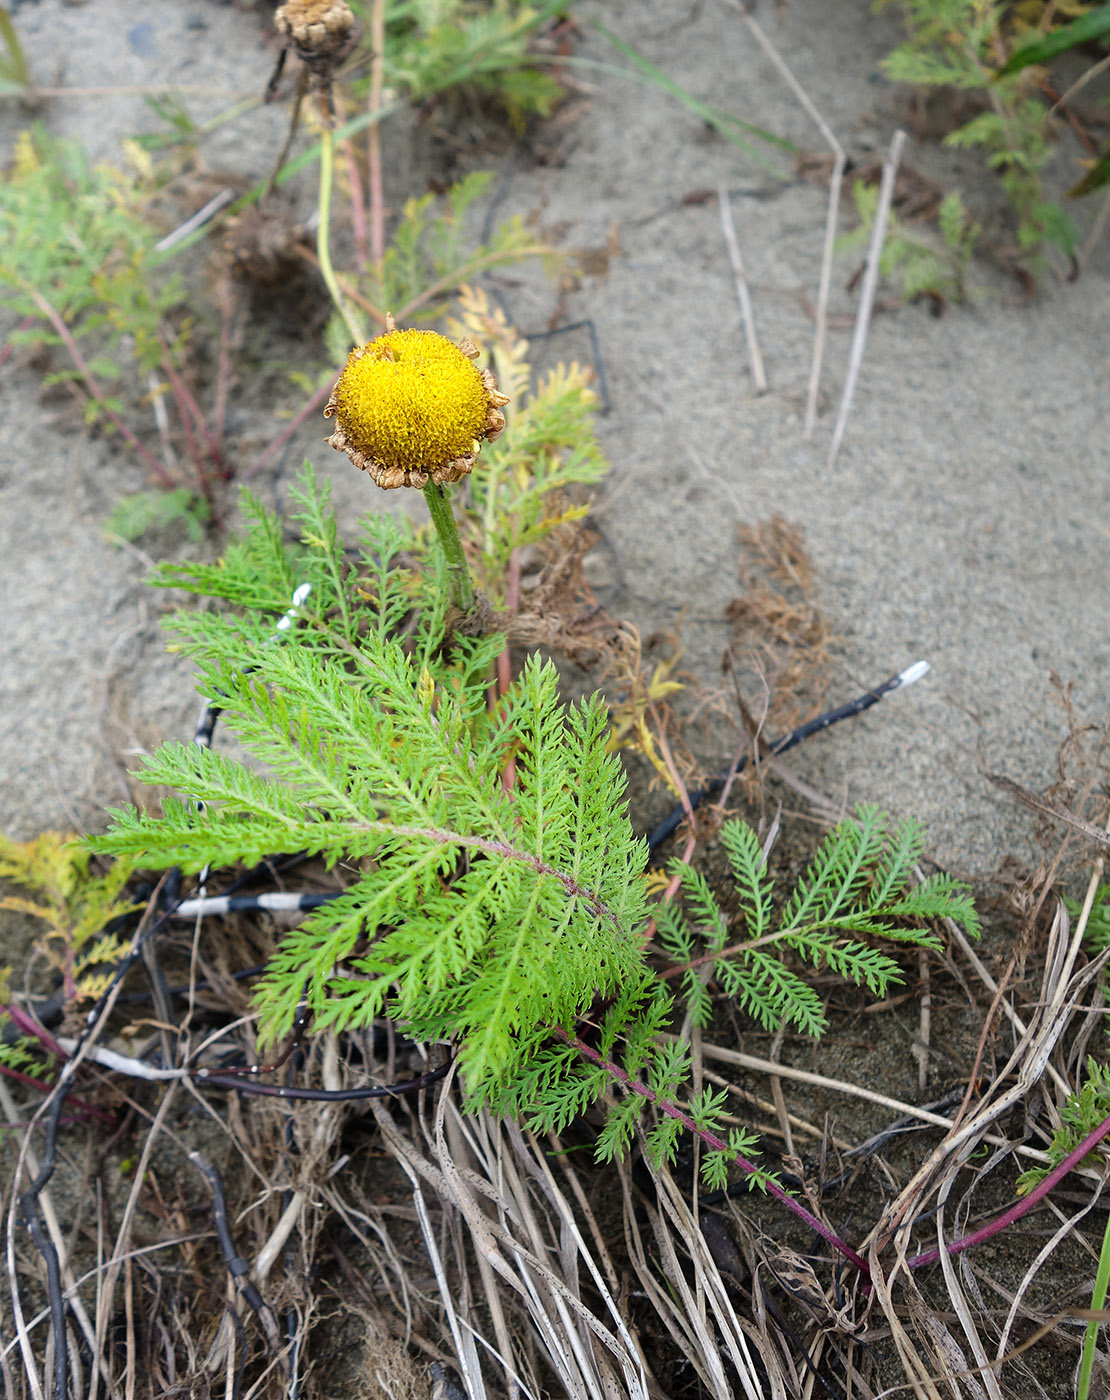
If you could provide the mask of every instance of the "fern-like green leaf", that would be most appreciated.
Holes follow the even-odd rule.
[[[682,970],[682,992],[694,1025],[707,1024],[711,1002],[701,974],[707,961],[721,990],[768,1031],[790,1024],[806,1034],[818,1036],[827,1028],[823,1004],[799,970],[786,959],[829,970],[880,997],[902,977],[897,963],[870,939],[939,949],[937,934],[923,924],[948,918],[957,920],[974,937],[980,927],[967,889],[945,875],[934,875],[914,885],[914,873],[925,846],[921,825],[907,819],[890,830],[885,814],[874,806],[861,806],[854,820],[839,824],[822,843],[799,882],[785,900],[777,922],[774,918],[774,890],[755,831],[741,823],[727,823],[721,837],[730,859],[738,908],[729,925],[703,875],[676,864],[682,883],[683,907],[660,908],[655,916],[662,946]],[[720,933],[729,927],[728,947]]]

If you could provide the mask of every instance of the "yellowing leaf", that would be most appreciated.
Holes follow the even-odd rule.
[[[128,164],[146,182],[154,182],[154,166],[150,153],[132,138],[124,138],[121,144]]]
[[[434,691],[434,680],[429,670],[425,667],[422,671],[418,681],[417,692],[420,703],[426,708],[431,708]]]
[[[655,868],[647,870],[643,877],[645,888],[649,896],[661,896],[670,882],[670,876],[665,868]]]

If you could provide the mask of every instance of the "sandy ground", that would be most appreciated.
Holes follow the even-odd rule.
[[[621,253],[568,297],[567,320],[594,319],[613,406],[601,429],[614,472],[599,514],[605,540],[592,566],[605,603],[649,631],[681,621],[685,667],[719,687],[727,602],[736,595],[736,526],[780,513],[804,527],[827,619],[838,638],[833,704],[923,657],[933,665],[927,681],[795,753],[793,769],[840,801],[874,800],[927,821],[934,855],[964,872],[988,873],[1005,854],[1029,855],[1030,818],[981,777],[979,762],[1037,788],[1054,780],[1063,719],[1048,682],[1051,669],[1074,680],[1089,717],[1102,720],[1110,670],[1110,612],[1104,564],[1110,520],[1105,427],[1109,237],[1074,285],[1048,278],[1034,304],[977,267],[984,297],[937,320],[915,307],[875,319],[844,447],[831,470],[825,459],[847,361],[849,332],[832,332],[816,436],[802,439],[813,327],[801,295],[815,296],[825,218],[825,189],[796,179],[778,185],[684,108],[650,88],[588,72],[590,102],[569,130],[565,165],[531,170],[520,160],[498,188],[498,216],[540,210],[543,225],[566,224],[568,244],[600,248],[618,224]],[[39,405],[36,374],[16,357],[0,369],[0,828],[24,837],[43,827],[99,825],[103,806],[126,795],[116,755],[189,731],[196,705],[185,670],[167,655],[154,620],[165,600],[144,587],[144,559],[105,542],[100,523],[119,492],[141,481],[113,444],[92,441]],[[256,13],[203,1],[90,0],[80,7],[42,0],[20,6],[16,18],[39,79],[74,85],[201,85],[189,105],[201,117],[265,86],[272,60]],[[693,93],[820,152],[820,136],[734,12],[718,1],[613,0],[592,10]],[[792,0],[781,15],[761,5],[760,21],[845,146],[858,155],[884,151],[899,118],[893,95],[876,66],[900,34],[893,15],[874,16],[865,0]],[[119,135],[152,125],[140,95],[118,93],[52,99],[41,119],[109,156]],[[723,182],[730,189],[771,387],[754,394],[716,202],[683,204],[684,195]],[[280,141],[283,112],[255,109],[205,147],[208,161],[257,177]],[[978,213],[997,207],[990,181],[967,156],[957,158],[910,140],[905,159],[947,183],[958,179]],[[365,483],[322,443],[323,424],[306,428],[292,448],[332,476],[345,514],[366,508]],[[519,326],[546,326],[558,290],[534,276],[502,279]],[[728,758],[736,734],[724,726],[697,739],[705,760]],[[602,36],[588,28],[579,54],[609,63],[620,61]],[[851,311],[850,261],[838,263],[833,311]],[[23,119],[11,103],[0,110],[0,148],[6,152]],[[567,355],[588,355],[585,337],[568,336]]]

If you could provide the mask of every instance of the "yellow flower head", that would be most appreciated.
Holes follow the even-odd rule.
[[[423,488],[430,480],[440,485],[457,481],[470,472],[484,439],[494,442],[506,426],[501,407],[508,402],[491,370],[480,370],[472,363],[479,350],[465,337],[457,346],[439,333],[421,330],[397,330],[391,316],[385,333],[353,350],[323,413],[337,420],[328,444],[345,453],[383,489],[405,486]]]

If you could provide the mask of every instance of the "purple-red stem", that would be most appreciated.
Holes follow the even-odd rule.
[[[33,1018],[16,1005],[8,1004],[1,1008],[10,1018],[15,1026],[25,1035],[35,1039],[48,1051],[64,1061],[69,1057],[53,1037]]]
[[[1028,1194],[1009,1208],[993,1221],[977,1230],[950,1243],[945,1248],[945,1253],[953,1256],[985,1241],[1021,1218],[1044,1198],[1052,1188],[1093,1150],[1110,1132],[1110,1117],[1107,1117]],[[938,1248],[923,1253],[908,1261],[910,1269],[917,1268],[937,1261],[942,1251]]]
[[[371,254],[377,279],[380,287],[382,276],[385,245],[384,230],[384,200],[380,132],[380,123],[374,121],[367,132],[370,238]],[[370,40],[373,51],[368,105],[372,116],[381,110],[384,71],[385,23],[385,0],[372,0],[370,20]]]
[[[202,466],[203,458],[193,445],[189,425],[190,418],[204,440],[209,460],[218,467],[223,466],[219,444],[209,429],[204,414],[191,391],[174,363],[172,348],[160,331],[159,336],[163,351],[163,363],[171,383],[187,438],[190,442],[190,450],[199,471],[208,476]]]
[[[49,1093],[51,1086],[39,1078],[5,1065],[0,1064],[0,1075],[43,1093]]]
[[[674,1103],[659,1096],[647,1085],[633,1078],[619,1066],[605,1058],[580,1039],[556,1028],[554,1033],[585,1058],[604,1068],[611,1077],[631,1091],[657,1106],[664,1114],[677,1120],[710,1148],[727,1152],[735,1164],[748,1175],[760,1176],[758,1168],[742,1156],[732,1151],[726,1142],[707,1130],[698,1127],[690,1115]],[[846,1259],[853,1264],[865,1279],[870,1278],[870,1270],[866,1261],[837,1236],[835,1232],[770,1179],[765,1178],[763,1183],[767,1192],[789,1209]]]
[[[177,408],[178,417],[181,423],[189,456],[193,462],[201,487],[205,495],[209,495],[207,475],[185,403],[179,389],[180,379],[169,360],[168,352],[163,349],[162,364],[168,378]]]
[[[330,395],[332,386],[328,384],[317,390],[303,408],[277,436],[270,442],[241,475],[244,480],[253,477],[270,459],[278,451],[282,448],[313,411],[318,410]]]
[[[85,1121],[92,1117],[108,1125],[114,1130],[118,1125],[118,1118],[109,1111],[92,1104],[80,1097],[70,1094],[67,1100],[80,1114],[61,1120],[65,1122]],[[0,1074],[12,1079],[45,1095],[51,1092],[52,1086],[41,1080],[5,1066],[0,1066]],[[21,1123],[9,1123],[5,1125],[10,1128],[31,1126],[29,1122]]]
[[[226,411],[230,377],[230,349],[233,309],[233,290],[230,277],[225,277],[220,288],[221,325],[218,356],[213,434],[217,444],[223,445],[226,423]]]
[[[351,189],[352,220],[357,266],[360,272],[365,273],[368,263],[367,224],[362,181],[352,143],[349,139],[341,144]]]
[[[115,411],[107,406],[104,396],[78,346],[75,339],[58,311],[35,289],[28,284],[22,284],[22,290],[32,298],[44,316],[48,319],[65,346],[81,376],[90,395],[124,438],[134,449],[147,466],[155,480],[166,490],[174,489],[176,483],[160,462],[148,451]]]
[[[16,1005],[0,1005],[0,1012],[5,1012],[24,1035],[36,1040],[48,1051],[53,1054],[62,1062],[70,1058],[41,1025]],[[45,1094],[50,1092],[50,1085],[37,1078],[15,1069],[0,1065],[1,1074]],[[113,1114],[72,1095],[70,1101],[85,1114],[99,1119],[115,1127],[117,1120]]]

